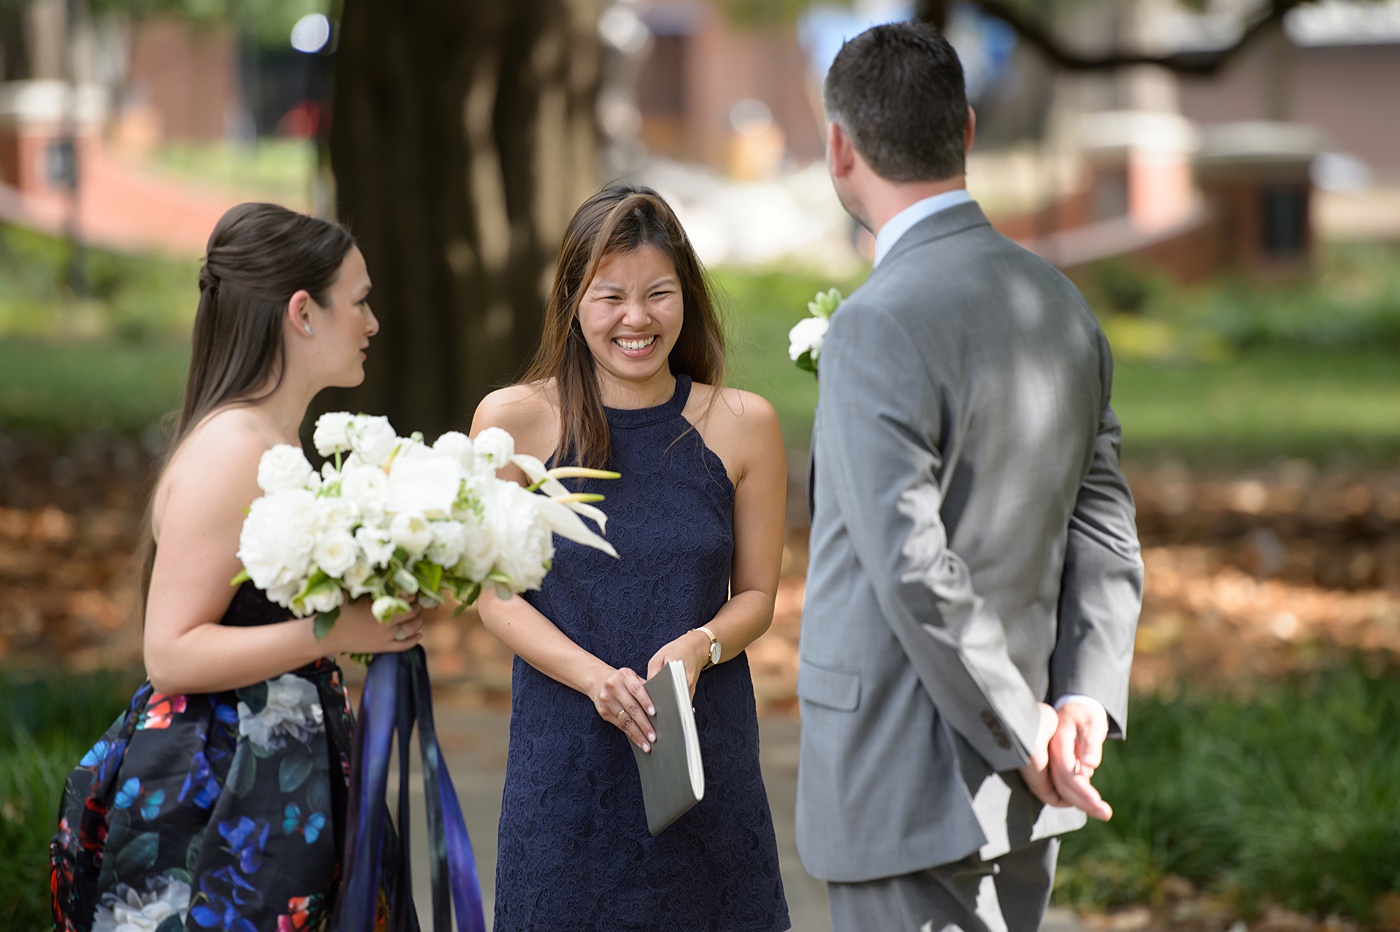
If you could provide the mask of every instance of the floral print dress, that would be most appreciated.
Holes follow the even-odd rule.
[[[325,660],[235,692],[165,696],[146,683],[137,691],[128,709],[70,773],[62,797],[58,830],[51,843],[51,881],[55,929],[64,932],[223,930],[230,932],[296,932],[323,927],[333,907],[343,840],[353,722],[336,663]],[[247,583],[239,588],[221,623],[248,627],[282,621],[287,614]]]

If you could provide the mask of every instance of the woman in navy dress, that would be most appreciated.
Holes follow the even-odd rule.
[[[275,444],[295,444],[310,400],[323,388],[361,383],[366,349],[379,324],[368,304],[370,283],[363,257],[344,228],[270,204],[243,204],[229,210],[215,227],[206,252],[184,401],[169,457],[152,497],[142,653],[148,677],[121,718],[81,761],[65,785],[50,857],[55,930],[81,932],[134,928],[268,932],[321,928],[334,905],[345,826],[351,719],[334,653],[406,651],[422,638],[417,610],[394,625],[380,625],[364,604],[345,605],[330,635],[318,642],[311,618],[296,619],[246,582],[235,590],[228,582],[242,569],[237,554],[245,509],[261,494],[257,480],[261,455]]]
[[[608,537],[620,559],[559,540],[552,570],[539,591],[505,601],[485,594],[478,605],[485,625],[515,651],[509,752],[499,832],[495,932],[620,932],[624,930],[775,932],[789,928],[771,815],[759,768],[756,708],[745,648],[771,625],[782,550],[786,471],[780,432],[772,406],[754,394],[719,387],[724,342],[701,265],[669,205],[649,189],[612,186],[582,204],[566,231],[539,351],[524,382],[488,395],[477,411],[472,433],[497,425],[514,434],[518,450],[544,461],[615,469],[622,479],[582,482],[577,490],[605,493]],[[644,681],[669,660],[682,660],[691,687],[705,771],[705,799],[654,838],[648,832],[637,769],[628,740],[647,751],[654,739]]]

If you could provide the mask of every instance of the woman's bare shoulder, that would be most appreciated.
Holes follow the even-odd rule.
[[[696,382],[692,387],[692,401],[687,407],[694,405],[699,416],[710,421],[722,429],[753,429],[777,424],[776,412],[771,403],[760,395],[749,391],[727,387],[718,387]]]
[[[217,411],[200,422],[181,442],[161,474],[153,502],[153,518],[158,528],[166,506],[173,500],[206,501],[211,508],[228,498],[239,507],[245,507],[257,494],[257,470],[262,454],[277,443],[278,439],[270,433],[265,422],[238,408]]]
[[[515,384],[493,391],[483,398],[476,410],[473,422],[472,433],[489,426],[500,427],[514,433],[516,429],[529,426],[542,416],[557,411],[557,393],[552,379],[538,382]]]
[[[486,428],[495,427],[505,430],[513,436],[517,451],[544,459],[552,452],[557,442],[559,423],[557,392],[553,380],[511,385],[488,394],[477,407],[471,429],[471,435],[475,436]]]

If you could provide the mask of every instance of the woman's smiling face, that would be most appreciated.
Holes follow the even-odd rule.
[[[599,370],[600,379],[610,379],[640,385],[658,377],[669,377],[668,357],[680,333],[683,320],[683,297],[678,276],[666,255],[653,246],[643,245],[629,251],[605,255],[583,295],[577,312],[581,330]]]

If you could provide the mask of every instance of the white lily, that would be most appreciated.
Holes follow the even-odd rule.
[[[572,493],[558,480],[566,478],[618,479],[621,474],[616,472],[582,467],[557,467],[549,470],[537,457],[517,453],[510,458],[510,462],[520,468],[532,482],[531,488],[537,488],[549,498],[594,521],[602,532],[606,533],[606,514],[588,503],[603,500],[603,496],[586,493]]]
[[[588,529],[581,519],[571,510],[573,506],[550,497],[540,497],[537,502],[541,519],[550,530],[569,540],[592,547],[613,557],[618,558],[616,550],[602,537]]]

